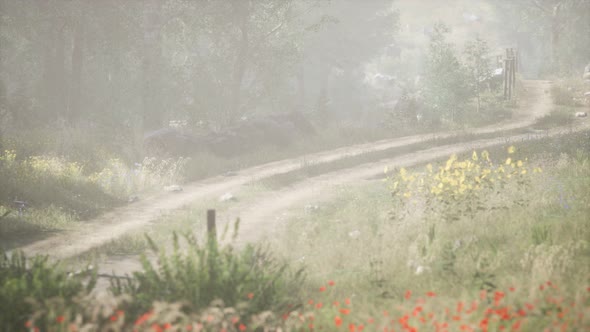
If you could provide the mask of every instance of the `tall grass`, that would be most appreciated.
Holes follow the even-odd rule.
[[[363,317],[379,317],[382,310],[397,310],[401,319],[406,309],[411,319],[418,320],[406,298],[408,290],[423,297],[430,291],[439,295],[430,310],[440,317],[446,308],[455,308],[458,302],[477,300],[480,308],[487,301],[494,301],[494,294],[502,294],[502,307],[522,308],[527,300],[543,307],[540,314],[553,310],[555,316],[532,313],[518,330],[538,331],[554,322],[566,323],[556,315],[565,307],[546,302],[547,295],[541,289],[553,289],[551,285],[559,285],[550,296],[580,307],[561,315],[572,319],[566,329],[572,331],[590,326],[587,319],[575,321],[573,313],[582,314],[590,310],[588,291],[590,268],[590,228],[587,222],[590,211],[590,156],[586,138],[588,133],[531,144],[509,155],[496,151],[489,154],[492,165],[480,165],[469,155],[462,159],[451,159],[442,165],[442,177],[436,177],[439,170],[436,164],[432,173],[429,168],[396,172],[388,187],[381,183],[344,191],[333,201],[322,206],[316,211],[298,216],[288,224],[285,236],[277,239],[273,248],[296,264],[303,264],[308,267],[310,283],[316,290],[330,280],[336,280],[341,288],[333,288],[331,298],[340,300],[350,298],[355,304],[355,321],[362,321]],[[461,184],[474,188],[486,168],[497,180],[486,189],[474,190],[466,188],[460,193]],[[446,318],[451,330],[459,330],[462,323],[476,330],[479,320],[462,318],[454,322],[451,315]],[[348,322],[354,321],[336,310],[331,310],[324,323],[333,326],[335,315]],[[509,329],[517,320],[501,321],[489,329],[496,330],[502,324]],[[311,290],[307,296],[316,299],[321,296]],[[479,298],[481,290],[487,294],[483,302]],[[422,180],[428,191],[419,190]],[[474,173],[467,172],[469,161]]]

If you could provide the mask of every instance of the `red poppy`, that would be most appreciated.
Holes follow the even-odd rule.
[[[405,297],[406,300],[409,300],[411,298],[412,292],[409,290],[407,290],[404,297]]]
[[[65,318],[64,316],[60,316],[56,317],[56,322],[61,324],[62,323],[64,322]]]
[[[334,319],[335,324],[338,328],[339,327],[342,325],[342,319],[338,316],[337,315]]]

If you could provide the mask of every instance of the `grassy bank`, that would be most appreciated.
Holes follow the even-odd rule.
[[[398,318],[403,317],[406,309],[416,326],[421,326],[420,315],[411,315],[416,298],[408,299],[408,294],[419,294],[424,301],[426,293],[433,292],[438,297],[429,300],[430,311],[445,318],[444,307],[455,313],[445,314],[451,330],[459,330],[461,325],[475,327],[483,317],[481,310],[498,297],[502,307],[515,312],[525,307],[525,303],[534,304],[520,330],[539,331],[540,326],[548,326],[555,322],[569,324],[566,330],[575,330],[588,325],[590,270],[590,228],[588,224],[590,196],[589,138],[587,133],[519,145],[513,155],[497,149],[490,152],[492,163],[486,165],[492,176],[501,176],[485,190],[464,192],[466,196],[443,190],[439,195],[418,192],[418,186],[407,186],[399,192],[402,181],[427,181],[429,171],[423,167],[394,173],[386,184],[378,182],[359,190],[350,188],[311,214],[300,215],[290,222],[285,236],[277,239],[273,248],[295,264],[303,264],[308,267],[312,289],[307,296],[325,302],[352,297],[358,317],[378,317],[381,311],[398,309]],[[462,172],[460,162],[476,163],[470,154],[451,162],[450,177],[443,188],[453,181],[454,170]],[[313,292],[328,280],[336,280],[340,287],[333,288],[329,297]],[[468,315],[455,311],[459,303],[470,304],[477,302],[477,308]],[[503,323],[500,318],[493,330],[510,327],[517,322],[516,316]],[[577,314],[585,314],[586,320],[576,321]],[[565,302],[579,306],[565,310]],[[547,302],[547,297],[557,299],[557,303]],[[511,175],[513,162],[517,174]],[[543,291],[547,288],[551,289],[550,296]],[[546,317],[535,317],[540,312]],[[438,165],[433,165],[435,174]]]

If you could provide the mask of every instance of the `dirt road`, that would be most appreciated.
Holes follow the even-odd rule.
[[[434,136],[439,139],[467,133],[464,130],[432,134],[418,135],[352,146],[271,163],[243,170],[231,178],[220,176],[186,185],[182,193],[164,193],[115,210],[100,217],[87,222],[79,229],[51,237],[22,248],[26,254],[48,254],[55,258],[66,258],[75,256],[93,248],[100,246],[129,232],[140,230],[144,226],[157,220],[164,214],[205,198],[216,197],[228,191],[236,191],[244,185],[273,175],[290,172],[300,168],[303,160],[310,163],[327,163],[343,158],[370,152],[383,150],[430,140]],[[356,181],[381,173],[385,165],[394,166],[410,166],[455,153],[477,148],[482,148],[504,143],[505,137],[439,147],[408,154],[392,159],[326,174],[302,182],[293,187],[266,195],[251,205],[230,211],[243,220],[239,239],[241,243],[255,240],[262,234],[261,229],[271,229],[268,223],[272,221],[269,217],[294,204],[315,195],[324,195],[332,186]],[[549,112],[552,104],[549,93],[550,81],[523,81],[526,92],[519,109],[512,120],[497,124],[467,131],[468,133],[481,134],[526,127],[534,123],[535,119]],[[532,138],[530,134],[511,137],[516,140]]]

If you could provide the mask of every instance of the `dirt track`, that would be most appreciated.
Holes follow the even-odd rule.
[[[26,254],[49,254],[55,258],[69,258],[102,245],[127,233],[136,230],[160,218],[163,214],[180,208],[198,200],[218,196],[229,191],[235,192],[248,183],[267,177],[296,170],[301,167],[302,158],[311,163],[325,163],[351,156],[373,151],[378,151],[428,140],[434,137],[443,138],[466,133],[463,131],[411,136],[342,148],[334,150],[266,164],[240,171],[235,177],[217,177],[185,185],[182,193],[164,193],[115,210],[100,217],[85,223],[83,228],[51,237],[22,248]],[[288,207],[316,196],[326,197],[327,193],[335,185],[350,183],[374,176],[382,172],[385,166],[410,166],[464,151],[482,148],[505,143],[507,138],[496,138],[443,146],[408,154],[391,159],[326,174],[306,180],[284,190],[270,192],[247,206],[237,206],[229,212],[234,216],[240,216],[243,222],[238,240],[241,243],[257,240],[268,230],[272,229],[273,217]],[[522,99],[519,110],[512,120],[494,125],[468,131],[475,134],[481,134],[526,127],[532,124],[536,118],[545,115],[550,111],[552,103],[548,93],[550,81],[525,81],[526,97]],[[534,134],[512,136],[511,140],[534,139]],[[583,121],[584,126],[588,127],[588,121]]]

